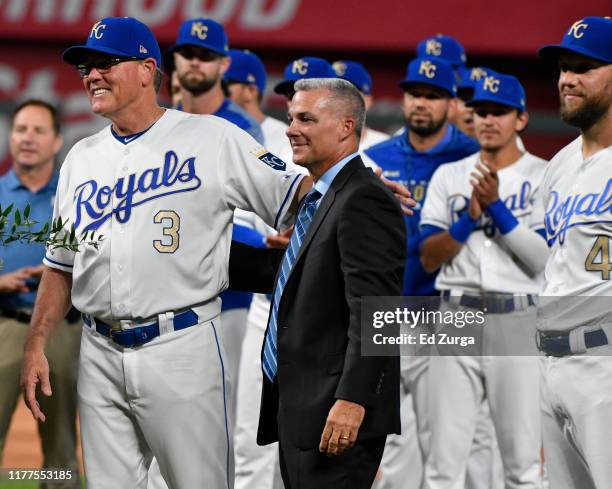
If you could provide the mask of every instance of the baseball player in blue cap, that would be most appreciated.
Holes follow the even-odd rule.
[[[336,74],[329,62],[324,59],[316,57],[302,57],[291,62],[284,68],[284,79],[274,87],[275,93],[283,95],[289,100],[291,100],[295,92],[293,87],[296,80],[307,78],[337,78]]]
[[[599,489],[612,487],[612,451],[609,441],[612,437],[612,331],[610,327],[610,241],[612,234],[610,219],[610,193],[612,179],[612,18],[590,16],[579,19],[569,27],[560,43],[543,47],[539,55],[558,63],[560,71],[558,82],[562,120],[580,130],[580,136],[555,155],[546,169],[542,184],[546,231],[550,251],[542,294],[547,300],[541,304],[538,321],[538,347],[546,356],[542,358],[541,373],[545,460],[551,488],[574,489]]]
[[[364,66],[358,62],[347,60],[340,60],[332,63],[332,66],[337,76],[350,82],[357,87],[357,88],[363,96],[367,112],[372,107],[373,103],[373,97],[372,93],[373,87],[371,76]],[[372,129],[368,127],[364,127],[360,144],[360,150],[365,166],[375,166],[368,156],[364,156],[364,150],[389,138],[389,135],[383,132]]]
[[[474,109],[466,104],[473,98],[476,85],[485,77],[490,74],[492,75],[494,72],[488,68],[478,67],[469,68],[465,67],[459,67],[457,71],[459,78],[457,86],[457,107],[451,122],[465,134],[471,137],[475,137],[474,120]]]
[[[184,21],[179,28],[175,44],[164,53],[165,66],[175,68],[181,87],[181,104],[180,109],[190,113],[216,115],[236,124],[263,144],[263,136],[260,128],[256,121],[242,109],[225,97],[221,83],[225,72],[229,68],[231,61],[228,55],[228,38],[222,25],[211,18],[197,18]]]
[[[406,78],[399,84],[404,92],[403,107],[406,126],[402,132],[379,144],[365,150],[365,154],[381,167],[386,178],[400,182],[409,187],[417,203],[413,216],[405,219],[408,232],[407,246],[408,250],[403,293],[407,295],[425,296],[438,294],[434,287],[435,273],[426,273],[420,262],[419,252],[420,234],[419,225],[421,208],[424,202],[430,178],[440,165],[463,158],[478,151],[479,145],[448,122],[448,115],[456,106],[456,81],[453,67],[442,59],[433,57],[415,58],[408,64]],[[424,380],[427,371],[428,357],[402,357],[402,381],[404,388],[405,402],[411,402],[412,406],[406,405],[401,408],[407,413],[412,407],[416,417],[419,445],[416,456],[420,459],[424,459],[428,446],[428,425],[427,384]],[[417,488],[421,481],[415,475]],[[417,466],[424,460],[418,460]]]
[[[539,412],[539,378],[534,375],[539,363],[530,333],[536,314],[534,295],[539,292],[548,251],[543,235],[543,212],[537,197],[546,161],[520,150],[516,142],[517,134],[525,128],[528,120],[525,91],[514,76],[495,74],[484,78],[477,84],[473,98],[467,103],[475,109],[475,131],[482,150],[457,162],[441,166],[432,177],[421,217],[422,240],[421,255],[423,265],[427,271],[441,270],[436,279],[436,288],[441,291],[443,310],[476,309],[485,308],[488,323],[484,331],[485,357],[462,355],[461,349],[444,351],[443,356],[431,359],[429,366],[430,442],[426,465],[424,489],[459,489],[465,480],[468,454],[481,410],[482,398],[487,399],[497,436],[504,469],[505,487],[540,488],[541,426]],[[506,338],[499,325],[512,329],[514,335],[524,339],[520,357],[504,356]]]

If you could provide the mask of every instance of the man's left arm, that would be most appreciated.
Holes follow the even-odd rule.
[[[347,329],[348,341],[343,371],[335,395],[337,400],[331,410],[321,439],[320,450],[332,455],[340,453],[354,444],[365,412],[376,400],[376,389],[388,359],[384,357],[361,356],[361,305],[363,296],[401,296],[406,255],[406,237],[404,220],[399,205],[390,192],[375,184],[362,187],[348,199],[339,221],[338,239],[340,251],[340,263],[345,283],[345,296],[350,310]]]

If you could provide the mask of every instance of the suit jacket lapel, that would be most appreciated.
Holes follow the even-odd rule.
[[[325,194],[314,215],[311,223],[301,245],[297,255],[291,272],[287,280],[290,278],[296,263],[298,262],[312,240],[317,230],[327,215],[335,200],[336,192],[340,191],[352,173],[364,165],[361,159],[358,155],[348,163],[338,174]]]

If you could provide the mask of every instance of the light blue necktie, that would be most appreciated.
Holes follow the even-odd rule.
[[[321,196],[319,192],[313,189],[306,197],[304,203],[299,212],[293,232],[287,249],[282,260],[281,269],[274,295],[272,305],[272,310],[269,321],[264,344],[263,362],[262,367],[264,373],[271,382],[276,375],[277,369],[277,329],[278,309],[281,297],[304,237],[312,220],[317,207],[317,203]]]

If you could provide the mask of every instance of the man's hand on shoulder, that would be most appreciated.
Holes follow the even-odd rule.
[[[378,167],[372,171],[379,177],[386,187],[392,191],[395,197],[400,203],[403,213],[408,216],[412,216],[414,212],[412,210],[416,205],[416,201],[411,196],[411,192],[405,186],[398,182],[393,181],[386,178],[382,175],[382,168]]]
[[[329,456],[338,455],[354,445],[357,439],[359,429],[363,421],[365,413],[365,409],[362,405],[349,401],[338,399],[331,408],[322,435],[319,450]]]

